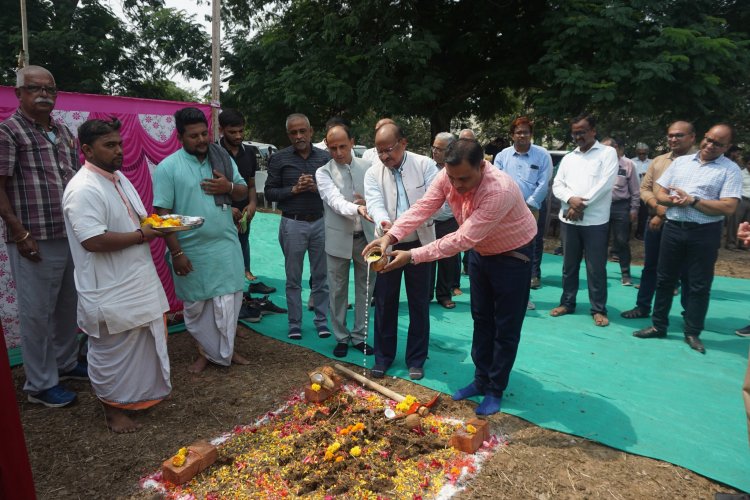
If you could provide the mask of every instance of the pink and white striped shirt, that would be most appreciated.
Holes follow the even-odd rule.
[[[427,245],[410,250],[415,263],[434,261],[454,255],[461,251],[473,249],[483,256],[499,254],[525,246],[535,237],[537,230],[536,221],[526,205],[520,190],[511,177],[484,161],[482,167],[482,179],[476,188],[464,194],[458,193],[452,186],[444,168],[440,171],[426,193],[397,220],[389,232],[398,242],[441,208],[446,200],[449,204],[460,227],[457,231]]]

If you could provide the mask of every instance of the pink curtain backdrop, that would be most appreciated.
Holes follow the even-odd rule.
[[[173,112],[187,106],[193,106],[202,110],[210,122],[210,106],[202,104],[60,92],[52,115],[67,125],[76,135],[78,126],[88,119],[116,117],[122,122],[121,134],[124,146],[124,158],[122,171],[135,186],[147,210],[151,210],[153,201],[152,174],[157,164],[163,159],[180,148],[174,124]],[[0,319],[5,330],[8,347],[18,345],[18,317],[15,305],[15,284],[12,279],[8,263],[7,251],[4,242],[0,242]],[[182,310],[182,305],[175,295],[170,273],[164,259],[165,245],[162,240],[156,240],[151,245],[152,256],[168,297],[172,311]],[[12,88],[0,86],[0,121],[14,113],[19,103]]]

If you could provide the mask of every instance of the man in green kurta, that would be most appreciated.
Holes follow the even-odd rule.
[[[195,373],[202,371],[209,361],[227,367],[230,363],[247,364],[247,360],[234,351],[234,341],[244,285],[243,264],[241,250],[232,216],[231,201],[247,197],[247,187],[234,162],[222,148],[210,149],[206,116],[196,108],[183,108],[175,113],[176,128],[183,148],[161,161],[154,174],[154,208],[157,214],[175,214],[204,217],[205,223],[196,230],[173,233],[166,238],[176,294],[184,303],[184,319],[187,330],[198,342],[199,357],[188,370]]]

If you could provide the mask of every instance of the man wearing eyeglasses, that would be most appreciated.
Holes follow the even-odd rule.
[[[608,231],[612,191],[618,167],[617,153],[612,147],[601,144],[596,138],[596,119],[588,113],[571,120],[571,134],[579,147],[562,158],[553,183],[553,193],[561,202],[560,218],[563,241],[563,291],[559,305],[551,310],[550,315],[556,317],[575,312],[581,260],[585,257],[590,306],[590,312],[596,326],[604,327],[609,325],[606,306],[607,298],[606,267]]]
[[[641,273],[640,286],[637,296],[636,307],[621,313],[622,317],[628,319],[646,318],[650,315],[651,305],[656,288],[657,274],[661,242],[661,233],[666,215],[667,208],[658,204],[656,194],[661,189],[656,183],[675,159],[690,153],[694,149],[695,133],[693,124],[685,121],[676,121],[667,127],[667,140],[670,152],[656,157],[650,164],[641,182],[640,193],[641,200],[647,207],[649,211],[648,223],[644,235],[644,266]],[[681,299],[684,307],[689,288],[684,278]]]
[[[429,274],[432,268],[429,263],[411,263],[395,272],[383,273],[378,276],[374,292],[375,306],[374,339],[375,364],[371,371],[373,378],[382,378],[396,356],[399,299],[402,274],[405,280],[409,311],[409,321],[406,354],[406,362],[411,380],[422,379],[424,374],[423,366],[427,357],[429,340]],[[430,158],[406,151],[407,141],[400,127],[395,124],[384,124],[376,131],[375,142],[378,158],[365,175],[365,193],[367,209],[375,223],[377,236],[382,236],[392,227],[393,223],[424,195],[438,172],[435,161]],[[432,219],[428,219],[394,245],[393,250],[410,250],[435,241],[435,229]]]
[[[454,292],[459,293],[460,271],[460,257],[459,254],[441,259],[431,264],[433,269],[430,273],[430,285],[429,290],[431,301],[434,291],[437,302],[446,309],[453,309],[456,305],[452,299]],[[458,229],[458,224],[449,205],[445,203],[443,207],[435,216],[435,232],[438,239],[454,232]],[[432,157],[440,171],[445,165],[445,153],[450,145],[457,139],[451,132],[441,132],[435,136],[431,149]]]
[[[723,226],[723,218],[733,213],[741,197],[742,181],[739,166],[723,155],[733,143],[734,129],[728,124],[717,124],[705,133],[698,153],[681,157],[674,161],[657,182],[659,189],[656,194],[657,203],[667,208],[659,259],[652,325],[632,333],[639,338],[658,338],[667,337],[668,317],[674,295],[673,291],[683,269],[689,277],[689,289],[684,315],[684,340],[694,350],[705,354],[705,348],[699,337],[704,325]]]
[[[51,72],[39,66],[29,66],[18,71],[15,93],[19,100],[19,109],[0,125],[0,214],[7,227],[6,239],[11,268],[16,286],[26,380],[24,388],[30,402],[52,407],[66,406],[76,400],[76,394],[61,385],[59,381],[72,378],[88,380],[87,366],[77,361],[76,319],[77,297],[74,279],[74,267],[67,239],[62,206],[63,191],[79,166],[74,137],[68,128],[51,117],[58,92]]]
[[[540,265],[543,252],[543,235],[544,219],[539,216],[545,204],[552,170],[552,160],[547,150],[540,146],[532,144],[533,132],[533,124],[527,116],[520,116],[513,120],[510,127],[510,134],[514,144],[502,150],[494,159],[494,165],[509,174],[520,188],[527,206],[537,221],[538,232],[534,242],[535,247],[533,254],[531,289],[537,289],[541,287],[540,279],[541,275]],[[534,304],[529,301],[528,308],[533,310]]]

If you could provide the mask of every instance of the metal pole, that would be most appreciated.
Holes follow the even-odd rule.
[[[21,25],[22,35],[22,55],[23,63],[22,67],[25,67],[29,65],[28,31],[27,21],[26,6],[26,0],[20,0]]]
[[[219,137],[218,122],[218,117],[220,105],[220,20],[221,0],[212,0],[212,73],[211,96],[212,118],[213,139],[217,141]]]

